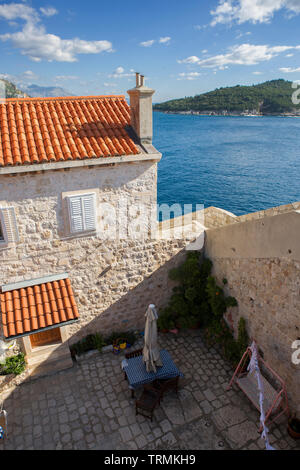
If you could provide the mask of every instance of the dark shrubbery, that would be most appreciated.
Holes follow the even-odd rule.
[[[102,335],[99,333],[90,334],[70,347],[72,357],[78,356],[92,350],[97,350],[101,352],[103,347],[107,345],[113,344],[117,339],[123,339],[129,344],[133,345],[137,338],[136,337],[135,333],[131,332],[114,332],[108,337],[104,339]]]
[[[13,374],[18,375],[22,373],[26,368],[25,357],[23,353],[20,353],[17,355],[6,358],[5,363],[0,365],[0,375],[6,375]]]
[[[179,283],[173,290],[173,293],[166,308],[161,310],[158,321],[158,325],[161,330],[168,330],[175,327],[184,328],[189,328],[197,326],[205,328],[205,336],[209,344],[218,344],[221,346],[224,356],[235,365],[240,359],[248,344],[248,336],[246,330],[245,320],[242,317],[239,322],[238,335],[238,339],[234,340],[233,333],[224,320],[224,315],[228,307],[233,307],[237,306],[237,302],[235,298],[230,296],[226,296],[222,288],[218,286],[215,278],[211,276],[212,262],[208,259],[201,260],[201,255],[197,252],[189,252],[185,261],[181,266],[170,271],[169,278]],[[223,285],[228,284],[227,280],[223,278]]]
[[[206,291],[206,286],[207,280],[211,271],[212,265],[211,261],[207,259],[200,263],[200,256],[198,252],[189,252],[185,261],[181,266],[170,271],[169,276],[173,281],[178,281],[178,285],[173,289],[173,293],[170,299],[168,306],[160,311],[158,323],[159,328],[164,330],[172,328],[176,326],[183,328],[188,328],[196,326],[200,323],[201,325],[205,325],[208,320],[210,312],[208,302],[208,295]]]

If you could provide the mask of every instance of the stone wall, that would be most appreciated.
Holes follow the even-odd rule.
[[[236,222],[241,222],[268,217],[277,215],[295,210],[300,210],[300,202],[296,202],[289,204],[275,207],[261,211],[255,212],[256,213],[251,213],[240,216],[238,216]]]
[[[237,334],[238,319],[244,316],[250,338],[255,338],[264,354],[264,358],[279,375],[286,381],[288,394],[292,409],[300,411],[300,397],[299,393],[300,375],[300,365],[292,364],[292,343],[300,338],[300,285],[299,281],[300,255],[299,233],[300,229],[300,214],[296,211],[289,212],[279,211],[278,215],[261,218],[253,218],[243,223],[235,224],[206,231],[205,255],[213,261],[213,272],[221,285],[223,279],[227,278],[228,284],[224,287],[228,294],[236,297],[239,307],[230,309],[227,319]]]
[[[290,204],[279,206],[264,210],[256,212],[245,214],[240,216],[236,216],[236,215],[223,209],[217,208],[212,206],[204,209],[205,223],[206,228],[215,228],[236,223],[246,222],[247,221],[261,219],[266,217],[270,217],[281,214],[286,213],[297,210],[300,210],[300,202],[296,202]]]

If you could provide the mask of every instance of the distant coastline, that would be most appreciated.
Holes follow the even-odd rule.
[[[251,86],[242,86],[238,85],[233,87],[220,88],[210,92],[190,97],[175,99],[160,103],[155,104],[153,108],[156,111],[161,111],[166,113],[188,115],[211,116],[270,116],[279,116],[296,117],[300,116],[299,89],[298,91],[293,88],[293,83],[282,79],[278,79]]]
[[[207,111],[208,112],[188,111],[165,111],[157,109],[153,109],[154,112],[161,112],[165,114],[187,115],[191,115],[211,117],[273,117],[300,117],[300,111],[295,113],[291,112],[279,113],[253,113],[225,111],[221,112]]]

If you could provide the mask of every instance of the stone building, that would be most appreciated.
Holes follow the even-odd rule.
[[[215,275],[220,284],[225,277],[228,282],[225,289],[238,300],[238,306],[228,312],[227,320],[236,334],[239,317],[245,317],[249,336],[257,339],[267,361],[286,381],[291,408],[299,411],[299,364],[292,361],[293,343],[299,341],[299,283],[300,251],[299,246],[300,202],[238,217],[226,211],[212,207],[190,217],[183,217],[158,224],[156,211],[157,167],[162,155],[152,146],[152,90],[145,86],[143,78],[138,73],[136,87],[129,91],[130,107],[123,96],[109,96],[6,100],[0,107],[0,237],[1,335],[7,340],[15,340],[26,351],[30,374],[71,366],[69,345],[95,331],[106,333],[143,327],[145,310],[149,302],[163,307],[169,299],[174,284],[168,278],[169,270],[184,260],[187,238],[181,229],[192,227],[192,236],[201,233],[201,244],[194,244],[194,249],[201,249],[205,237],[204,253],[213,261]],[[173,236],[177,229],[182,235]]]
[[[167,269],[169,260],[174,263],[174,256],[182,247],[181,242],[155,241],[156,217],[157,165],[162,155],[152,146],[152,96],[154,91],[144,85],[144,77],[137,74],[136,87],[128,92],[130,96],[130,108],[123,96],[109,96],[32,99],[9,99],[0,105],[0,234],[2,334],[6,340],[16,339],[26,352],[28,363],[32,370],[37,369],[40,362],[48,359],[56,367],[65,367],[71,364],[68,345],[91,332],[108,332],[142,326],[146,307],[149,302],[159,302],[168,295]]]

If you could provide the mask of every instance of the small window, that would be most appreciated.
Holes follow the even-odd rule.
[[[19,240],[19,236],[16,218],[15,211],[13,207],[6,207],[4,208],[0,208],[0,243],[17,243]]]
[[[88,194],[78,195],[74,196],[70,196],[67,198],[68,202],[70,229],[70,233],[79,233],[91,231],[96,231],[96,193],[90,193]]]

